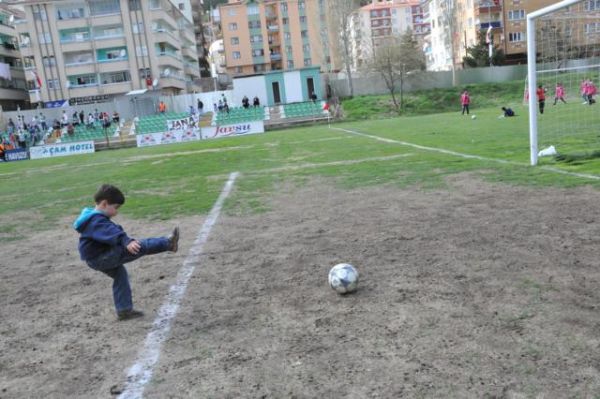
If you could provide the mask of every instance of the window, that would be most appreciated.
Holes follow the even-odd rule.
[[[301,37],[304,38],[308,38],[308,30],[302,30],[301,33]]]
[[[121,37],[124,35],[122,26],[116,25],[118,26],[114,26],[94,27],[94,39],[99,39]]]
[[[264,72],[266,71],[266,67],[265,64],[260,64],[258,65],[254,65],[254,72]]]
[[[584,4],[585,11],[589,11],[600,10],[600,0],[589,0],[591,1],[586,1]]]
[[[259,15],[259,9],[258,4],[254,3],[253,4],[249,4],[247,7],[247,15]]]
[[[305,58],[304,61],[304,66],[310,66],[312,65],[312,61],[311,58]]]
[[[68,79],[69,83],[71,87],[76,86],[86,86],[97,85],[97,75],[93,74],[88,74],[86,75],[81,75],[69,76]]]
[[[524,41],[523,35],[522,32],[515,32],[513,33],[509,33],[509,42],[519,42]]]
[[[284,2],[282,2],[280,6],[282,12],[287,12],[288,10],[288,4]]]
[[[285,17],[283,17],[282,20],[282,24],[284,25],[288,25],[289,23],[289,18]]]
[[[148,50],[146,46],[137,46],[136,49],[136,56],[148,56]]]
[[[33,9],[33,14],[34,20],[41,21],[47,21],[47,17],[46,13],[44,9],[39,7]]]
[[[249,29],[260,29],[261,27],[261,22],[259,21],[249,21],[248,23]]]
[[[144,26],[143,22],[137,22],[139,23],[134,23],[132,26],[132,30],[134,34],[140,34],[144,32]]]
[[[298,0],[298,9],[301,10],[305,9],[305,4],[304,0]]]
[[[56,60],[54,56],[46,56],[42,57],[43,64],[44,66],[49,67],[56,66]]]
[[[291,40],[291,36],[290,32],[285,32],[284,35],[284,39],[287,41]]]
[[[238,45],[239,43],[239,37],[231,37],[230,41],[231,45]]]
[[[228,29],[231,31],[235,31],[239,28],[238,27],[237,23],[229,23],[228,25]]]
[[[129,9],[132,11],[136,11],[141,10],[141,0],[129,0]]]
[[[288,60],[287,63],[287,67],[288,69],[292,69],[294,68],[294,64],[293,60]]]
[[[525,10],[509,10],[508,13],[508,19],[511,20],[521,20],[525,18]]]
[[[234,8],[229,8],[227,12],[227,15],[230,16],[236,16],[237,14],[237,10]]]
[[[263,41],[263,36],[261,35],[252,35],[250,38],[251,43],[262,43]]]
[[[241,53],[239,51],[235,51],[232,53],[233,59],[240,59],[241,57]]]
[[[43,32],[38,34],[38,40],[40,44],[47,44],[52,43],[51,35],[50,32]]]
[[[255,57],[260,57],[264,56],[264,49],[255,49],[253,50],[252,51],[252,56]]]
[[[118,72],[114,72],[101,74],[101,80],[102,84],[112,84],[126,82],[130,81],[131,79],[129,71],[122,71]]]
[[[243,73],[243,67],[242,67],[239,66],[235,68],[235,73]]]
[[[56,15],[57,19],[62,20],[83,18],[86,16],[84,7],[80,5],[75,4],[73,5],[66,5],[62,6],[56,10]]]
[[[303,51],[309,53],[310,53],[311,47],[310,49],[310,44],[304,44],[303,47]]]
[[[151,78],[151,70],[150,68],[146,68],[144,69],[140,69],[139,72],[140,78],[144,79]]]
[[[105,15],[116,14],[120,13],[120,4],[119,0],[96,0],[98,1],[89,2],[90,15],[95,16]]]
[[[590,34],[600,32],[600,23],[586,23],[584,26],[584,31],[586,34]]]
[[[185,9],[185,4],[183,3],[179,3],[178,6],[179,10],[184,11]]]
[[[286,46],[286,51],[288,54],[289,55],[293,54],[292,53],[292,46]]]
[[[306,16],[301,16],[299,17],[300,23],[304,23],[305,24],[307,23],[307,19]]]
[[[58,79],[48,79],[46,82],[49,89],[59,89],[60,87],[60,85]]]

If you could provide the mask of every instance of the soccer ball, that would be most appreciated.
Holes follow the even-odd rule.
[[[476,115],[472,115],[471,118],[472,119],[476,119]]]
[[[359,273],[352,265],[345,263],[341,263],[334,266],[329,273],[329,284],[337,293],[342,294],[353,292],[357,289],[359,278]]]

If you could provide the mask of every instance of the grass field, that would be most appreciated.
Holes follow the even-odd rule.
[[[3,244],[2,293],[0,359],[0,397],[106,397],[118,394],[161,302],[194,244],[194,238],[232,171],[241,172],[200,260],[146,392],[146,397],[274,398],[503,397],[549,397],[600,398],[600,366],[597,359],[598,295],[596,196],[600,181],[600,158],[589,158],[571,164],[543,158],[539,167],[530,167],[526,110],[515,103],[516,118],[498,119],[499,107],[473,108],[476,120],[457,112],[320,125],[195,143],[99,152],[91,155],[0,164],[0,240]],[[127,230],[146,235],[163,234],[177,222],[182,229],[181,253],[148,257],[130,266],[135,302],[148,316],[132,323],[114,323],[109,279],[85,267],[76,255],[76,235],[69,225],[83,206],[90,206],[95,189],[106,181],[121,187],[128,199],[119,214]],[[356,264],[362,277],[358,293],[340,298],[325,286],[328,268],[342,260]]]
[[[549,172],[543,168],[528,167],[529,158],[526,109],[516,106],[517,118],[497,120],[497,108],[473,109],[478,118],[474,120],[457,112],[336,124],[332,126],[419,145],[489,158],[489,161],[465,158],[393,144],[386,144],[369,138],[354,135],[322,125],[230,139],[151,148],[99,152],[91,156],[80,156],[6,164],[0,164],[0,177],[2,183],[0,215],[22,213],[19,226],[27,225],[27,215],[35,215],[35,228],[50,226],[60,217],[73,214],[83,205],[88,204],[94,190],[100,183],[109,181],[123,188],[129,198],[124,212],[133,217],[168,219],[176,216],[201,214],[208,211],[229,171],[239,171],[244,175],[231,206],[251,212],[263,209],[261,198],[268,197],[274,182],[291,179],[301,181],[308,176],[315,175],[331,177],[332,183],[344,186],[356,186],[389,183],[401,186],[414,184],[433,188],[443,183],[443,175],[474,170],[487,179],[527,185],[554,186],[597,185],[595,180]],[[572,172],[600,175],[600,161],[592,159],[568,165],[542,158],[540,164]],[[15,226],[5,225],[2,233],[6,239],[17,230]],[[369,158],[390,157],[413,152],[411,157],[378,160]],[[510,165],[498,163],[491,160],[507,160],[515,163]],[[348,164],[335,164],[341,161],[361,161]]]

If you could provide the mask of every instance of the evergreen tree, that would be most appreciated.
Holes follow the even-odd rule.
[[[486,42],[486,36],[485,32],[479,32],[478,43],[474,46],[466,48],[467,56],[463,57],[464,66],[473,68],[490,66],[489,52],[488,45]],[[495,46],[493,46],[492,55],[492,65],[503,65],[505,60],[505,55],[503,51]]]

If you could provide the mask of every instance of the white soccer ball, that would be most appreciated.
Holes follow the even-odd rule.
[[[476,119],[476,115],[472,115],[471,118],[472,119]]]
[[[359,278],[359,273],[352,265],[345,263],[341,263],[336,265],[330,270],[328,280],[329,280],[329,284],[337,293],[342,294],[353,292],[357,289]]]

